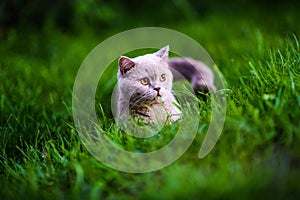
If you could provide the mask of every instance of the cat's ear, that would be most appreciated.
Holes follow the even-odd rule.
[[[119,67],[121,75],[124,75],[126,73],[135,66],[135,62],[134,62],[129,58],[125,56],[121,56],[119,59]]]
[[[155,55],[161,58],[161,60],[167,61],[168,60],[169,52],[169,45],[168,45],[164,47],[160,49],[160,50],[155,53]]]

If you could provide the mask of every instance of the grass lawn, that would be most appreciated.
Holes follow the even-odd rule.
[[[210,120],[209,112],[203,112],[201,128],[192,145],[182,157],[169,166],[158,171],[141,174],[133,174],[116,171],[97,161],[86,149],[75,130],[72,115],[72,89],[77,71],[85,57],[95,46],[106,38],[129,27],[103,31],[83,30],[77,34],[69,34],[45,28],[39,31],[28,32],[12,29],[1,38],[0,55],[0,199],[22,199],[26,198],[47,199],[69,198],[80,199],[125,199],[129,198],[146,199],[150,198],[161,199],[174,198],[201,199],[299,199],[300,195],[300,29],[298,22],[300,15],[296,8],[273,11],[260,9],[235,13],[224,13],[212,12],[202,19],[193,19],[186,23],[161,25],[173,29],[188,35],[198,41],[211,55],[227,82],[227,112],[225,125],[220,139],[210,154],[203,159],[198,159],[198,152]],[[100,91],[102,100],[109,97],[112,87],[108,84],[105,91]],[[200,100],[203,106],[209,108],[206,101]],[[105,123],[109,126],[109,118]]]

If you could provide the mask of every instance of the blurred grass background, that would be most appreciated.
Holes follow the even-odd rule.
[[[185,198],[220,199],[298,199],[300,195],[300,154],[299,141],[300,97],[299,92],[300,82],[299,11],[300,5],[299,1],[270,1],[249,0],[217,1],[178,0],[166,1],[114,1],[77,0],[73,1],[3,0],[0,3],[0,186],[0,199],[49,198],[125,199],[130,198],[146,199],[150,198],[165,199]],[[209,123],[209,115],[202,115],[203,124],[199,129],[199,133],[190,149],[176,162],[160,171],[143,174],[129,174],[116,171],[101,164],[88,153],[79,138],[74,128],[71,107],[72,89],[76,73],[85,57],[95,46],[108,37],[121,31],[142,26],[160,26],[173,29],[189,35],[200,43],[210,54],[225,77],[229,89],[228,96],[227,118],[222,136],[213,150],[206,158],[199,160],[197,155],[205,130]],[[109,98],[109,91],[112,87],[108,85],[102,99]]]

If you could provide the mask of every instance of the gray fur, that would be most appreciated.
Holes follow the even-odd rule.
[[[172,92],[173,75],[176,82],[184,78],[190,81],[195,92],[200,91],[206,93],[210,91],[214,93],[216,89],[213,82],[214,80],[214,75],[210,69],[203,63],[189,58],[169,58],[168,55],[169,47],[167,46],[152,54],[148,54],[134,58],[129,58],[122,55],[119,60],[118,86],[117,117],[124,121],[130,120],[130,116],[134,118],[150,124],[163,123],[169,118],[172,122],[180,119],[181,112],[178,108],[178,104]],[[144,77],[148,77],[150,80],[150,84],[145,86],[140,82]],[[167,80],[163,81],[160,81],[160,75],[165,74]],[[159,88],[160,88],[159,92],[154,88]]]
[[[209,90],[215,93],[216,89],[214,85],[214,75],[212,71],[203,63],[200,61],[195,60],[190,58],[170,58],[168,61],[169,66],[172,72],[174,70],[180,73],[183,76],[178,76],[178,73],[173,73],[174,77],[174,81],[178,81],[182,79],[182,77],[183,77],[190,81],[195,92],[199,92],[198,91],[207,93]]]
[[[137,120],[141,120],[146,123],[156,124],[157,123],[165,123],[168,118],[172,121],[180,119],[181,112],[174,104],[178,104],[172,92],[172,86],[173,76],[168,66],[168,46],[153,54],[148,54],[134,58],[130,58],[122,56],[119,60],[118,87],[118,96],[117,117],[125,121],[130,119],[130,116]],[[140,80],[146,77],[150,79],[150,85],[142,85]],[[166,81],[161,81],[160,78],[163,73],[166,77]],[[156,90],[160,87],[159,91]]]

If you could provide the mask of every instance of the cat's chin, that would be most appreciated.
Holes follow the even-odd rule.
[[[154,99],[149,100],[146,102],[144,102],[144,106],[145,105],[151,106],[161,104],[162,102],[161,96],[157,96],[153,98]]]
[[[159,95],[153,98],[151,103],[154,104],[160,104],[162,100],[161,97],[161,95]]]

